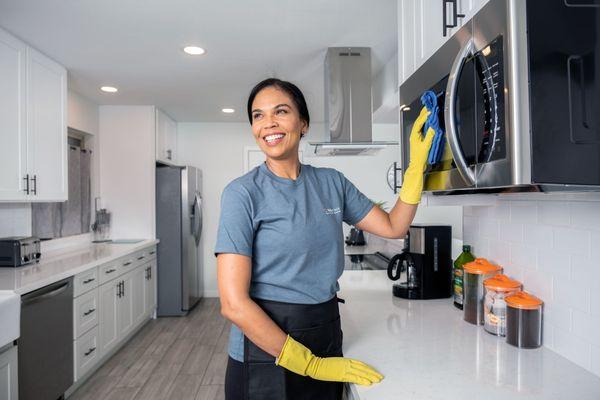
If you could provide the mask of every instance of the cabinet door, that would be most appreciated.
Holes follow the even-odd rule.
[[[144,294],[145,302],[145,313],[148,315],[152,315],[156,307],[156,259],[147,265],[148,271],[145,282],[145,296]]]
[[[145,289],[148,264],[137,267],[133,272],[132,285],[132,303],[133,321],[133,325],[136,326],[144,320],[145,316]]]
[[[417,68],[421,65],[438,49],[439,49],[451,34],[449,28],[446,32],[446,36],[444,36],[443,21],[443,11],[445,6],[448,11],[447,20],[450,23],[452,19],[452,5],[446,3],[442,1],[432,0],[419,1],[419,9],[417,12],[417,29],[423,34],[417,49]]]
[[[67,121],[66,115],[67,103],[67,72],[63,67],[32,48],[27,48],[27,163],[32,180],[31,184],[33,193],[32,201],[62,201],[67,200]]]
[[[415,0],[400,0],[399,5],[399,11],[401,23],[399,28],[401,39],[399,53],[399,75],[403,78],[398,82],[402,83],[409,78],[411,74],[415,71],[415,47],[417,39],[416,34],[420,32],[415,23],[416,13],[416,6],[418,2]]]
[[[26,178],[26,126],[25,97],[26,93],[25,89],[26,73],[25,63],[26,59],[26,45],[0,29],[0,89],[0,149],[0,197],[0,201],[16,201],[26,199]]]
[[[112,349],[117,343],[119,339],[118,332],[118,310],[120,303],[119,291],[121,279],[117,279],[100,286],[99,291],[99,339],[100,355],[102,356]]]
[[[461,22],[461,25],[470,20],[489,0],[459,0],[459,12],[465,15]]]
[[[18,400],[17,361],[17,347],[12,347],[0,354],[0,399],[13,400]]]
[[[120,340],[129,334],[134,327],[133,320],[133,301],[134,297],[133,286],[133,277],[135,271],[131,271],[118,279],[121,283],[121,290],[122,294],[119,299],[118,312],[118,335]]]
[[[156,128],[156,159],[162,161],[169,163],[175,163],[176,139],[176,123],[170,117],[160,110],[156,108],[155,130]]]

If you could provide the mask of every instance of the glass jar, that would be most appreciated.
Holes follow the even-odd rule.
[[[484,322],[484,313],[483,306],[484,292],[483,281],[502,272],[502,267],[493,264],[483,258],[478,258],[473,261],[463,265],[464,272],[463,279],[463,317],[465,321],[477,325],[482,325]]]
[[[505,336],[506,324],[506,306],[505,297],[515,294],[522,289],[522,283],[511,279],[505,275],[498,274],[485,280],[484,282],[484,329],[488,332],[498,336]]]
[[[538,298],[526,292],[520,291],[513,295],[505,298],[507,306],[506,325],[506,337],[507,343],[520,348],[537,348],[541,346],[542,342],[542,316],[543,302]]]

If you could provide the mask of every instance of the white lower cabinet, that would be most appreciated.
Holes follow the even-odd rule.
[[[18,370],[17,359],[17,346],[12,346],[0,353],[0,399],[5,400],[18,400],[18,379],[17,374]]]
[[[152,315],[156,306],[156,248],[152,247],[125,256],[121,258],[100,266],[92,272],[86,271],[76,276],[84,284],[100,283],[98,287],[91,289],[74,298],[74,345],[75,381],[79,380],[91,370],[102,359],[121,345],[125,339]]]
[[[118,312],[121,283],[120,279],[116,279],[100,286],[99,293],[99,334],[100,354],[103,355],[112,349],[117,343],[119,338],[118,321]]]
[[[74,341],[74,349],[75,365],[74,372],[76,381],[80,379],[84,375],[92,368],[100,357],[98,347],[99,342],[98,339],[98,325]]]

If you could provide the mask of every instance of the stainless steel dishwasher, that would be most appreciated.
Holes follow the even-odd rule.
[[[19,400],[54,400],[62,398],[65,391],[73,384],[73,278],[68,278],[21,296],[21,310],[20,337],[18,341],[18,366]]]

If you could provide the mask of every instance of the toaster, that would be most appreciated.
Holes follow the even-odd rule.
[[[8,237],[4,238],[0,238],[0,267],[17,267],[39,261],[41,255],[40,240],[36,237]]]

